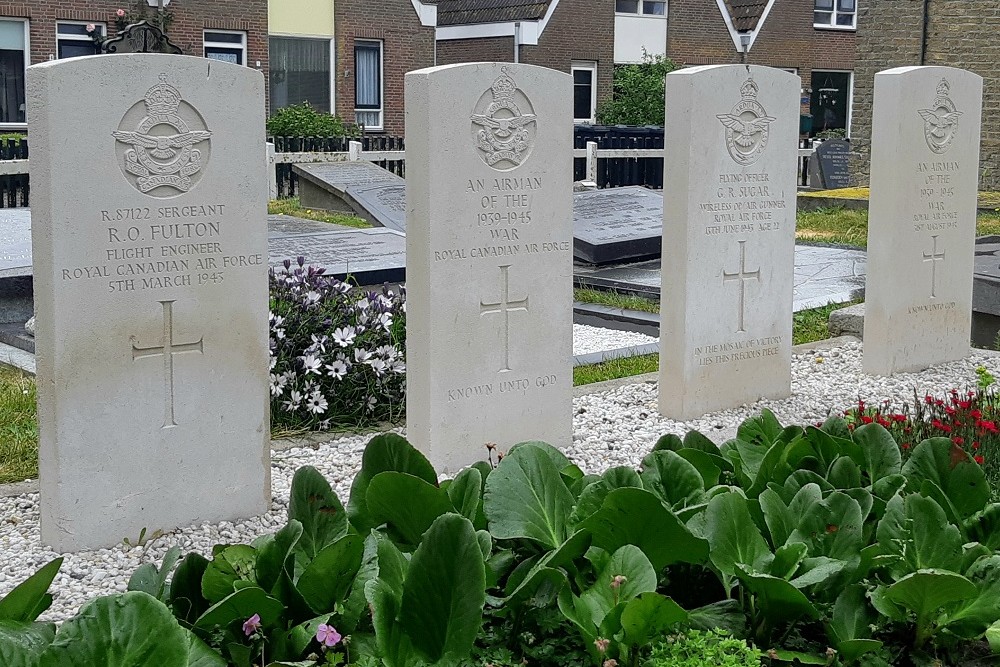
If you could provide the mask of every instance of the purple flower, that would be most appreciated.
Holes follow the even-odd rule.
[[[340,633],[332,625],[320,624],[317,631],[316,638],[319,643],[328,648],[333,647],[341,641],[342,637]]]
[[[255,614],[244,622],[243,626],[243,630],[246,636],[249,637],[256,633],[261,628],[261,619],[259,614]]]

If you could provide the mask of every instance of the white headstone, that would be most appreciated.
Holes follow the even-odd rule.
[[[776,69],[738,65],[691,67],[667,76],[661,312],[660,412],[674,419],[691,419],[716,410],[735,407],[764,397],[777,398],[789,395],[793,289],[799,77]]]
[[[868,256],[865,314],[863,368],[866,373],[882,375],[920,370],[935,364],[963,358],[970,350],[975,236],[983,85],[982,77],[967,71],[945,67],[905,67],[882,71],[875,78],[871,151]]]
[[[530,65],[479,63],[423,69],[406,74],[407,208],[407,437],[439,467],[450,471],[485,458],[487,442],[504,449],[520,441],[541,440],[560,447],[570,444],[572,417],[572,87],[569,75]]]
[[[39,431],[42,541],[60,551],[112,546],[128,538],[198,522],[236,519],[266,512],[270,497],[267,319],[267,246],[263,76],[255,70],[195,57],[137,54],[86,57],[39,64],[28,69],[28,111],[30,136]]]

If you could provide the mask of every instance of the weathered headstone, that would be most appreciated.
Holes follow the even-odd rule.
[[[60,551],[110,546],[128,538],[198,522],[232,520],[265,512],[270,498],[268,383],[266,181],[264,159],[264,79],[253,69],[191,57],[152,53],[77,58],[40,64],[28,69],[28,117],[31,137],[32,231],[36,309],[42,541]]]
[[[351,186],[347,188],[347,196],[355,211],[358,215],[376,225],[403,232],[406,226],[405,185],[401,182],[397,184],[381,184],[362,186]]]
[[[577,259],[592,264],[603,264],[638,260],[659,256],[661,251],[663,194],[637,186],[631,187],[598,190],[574,194],[574,251]]]
[[[799,77],[776,69],[737,65],[691,67],[668,75],[666,87],[666,146],[664,206],[662,294],[671,296],[661,306],[660,411],[674,419],[690,419],[715,410],[739,406],[762,397],[775,398],[789,395],[792,318]]]
[[[818,146],[809,162],[809,181],[811,187],[819,189],[836,189],[849,187],[850,183],[849,161],[850,155],[850,143],[842,139],[832,139],[823,142]]]
[[[887,70],[876,75],[872,130],[868,254],[863,366],[865,373],[881,375],[920,370],[928,366],[965,357],[970,346],[974,253],[982,100],[982,77],[967,71],[943,67],[906,67]]]
[[[504,448],[521,441],[540,440],[562,447],[571,443],[572,334],[571,81],[569,75],[530,65],[479,63],[423,69],[406,74],[407,204],[407,437],[439,466],[449,471],[485,458],[487,442]]]

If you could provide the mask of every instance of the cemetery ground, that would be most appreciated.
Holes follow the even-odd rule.
[[[311,220],[361,229],[369,228],[373,225],[356,216],[322,210],[305,208],[301,206],[298,198],[271,199],[268,204],[268,214],[273,215],[285,215],[297,218]]]

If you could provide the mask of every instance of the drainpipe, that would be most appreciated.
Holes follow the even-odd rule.
[[[928,37],[929,9],[929,4],[930,0],[923,0],[922,32],[921,37],[919,60],[919,65],[923,66],[926,62],[926,57]]]
[[[514,57],[514,63],[520,63],[520,48],[522,41],[522,30],[523,30],[521,22],[515,22]]]

